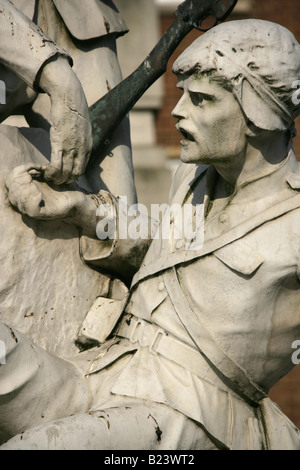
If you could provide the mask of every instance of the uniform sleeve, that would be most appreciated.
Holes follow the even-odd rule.
[[[72,62],[67,53],[48,38],[44,34],[41,29],[32,22],[24,15],[8,0],[0,0],[0,60],[7,68],[15,73],[33,89],[37,88],[36,84],[41,70],[43,66],[57,55],[66,56],[71,64]]]
[[[94,267],[103,269],[122,278],[126,283],[130,283],[133,276],[139,268],[151,242],[151,225],[152,220],[148,216],[144,216],[138,212],[139,221],[138,223],[135,215],[131,216],[131,212],[126,204],[108,192],[102,189],[97,196],[93,195],[89,196],[95,198],[96,205],[95,210],[99,219],[97,224],[96,231],[97,238],[92,238],[82,235],[80,242],[80,254],[85,263]],[[146,230],[142,233],[134,230],[138,226],[140,231],[141,223]]]

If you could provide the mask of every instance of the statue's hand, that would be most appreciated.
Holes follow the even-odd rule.
[[[45,169],[44,176],[46,180],[58,184],[71,183],[84,173],[87,164],[92,150],[92,130],[89,115],[88,107],[82,87],[76,75],[65,58],[61,57],[56,60],[46,65],[43,70],[39,82],[39,86],[50,96],[51,104],[50,124],[51,156],[51,162]]]
[[[65,219],[72,218],[78,208],[84,195],[77,191],[65,190],[60,186],[59,187],[51,186],[47,183],[40,180],[43,176],[46,167],[31,164],[27,164],[15,168],[9,175],[6,181],[6,186],[8,190],[8,196],[10,203],[22,213],[30,217],[35,218],[48,220],[55,219]]]

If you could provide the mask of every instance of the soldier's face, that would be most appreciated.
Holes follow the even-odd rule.
[[[181,143],[181,160],[186,163],[223,164],[231,161],[245,151],[247,143],[247,126],[246,121],[238,103],[231,92],[226,90],[217,83],[209,80],[206,76],[199,77],[195,75],[187,76],[178,76],[178,87],[183,90],[183,95],[171,114],[178,119],[176,126],[183,136]]]

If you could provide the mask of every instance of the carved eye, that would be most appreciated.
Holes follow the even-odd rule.
[[[209,95],[202,93],[198,92],[190,91],[190,94],[191,100],[194,105],[194,106],[198,106],[204,103],[205,102],[213,101],[213,97]]]
[[[190,95],[192,103],[196,106],[197,106],[203,102],[204,101],[203,97],[200,93],[194,92],[190,92]]]

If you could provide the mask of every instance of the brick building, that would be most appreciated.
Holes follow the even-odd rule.
[[[164,94],[163,103],[156,116],[156,122],[157,144],[165,148],[167,159],[174,161],[179,158],[180,147],[179,142],[181,138],[179,133],[175,128],[175,119],[171,117],[171,112],[182,93],[176,87],[176,77],[172,75],[171,68],[172,64],[178,55],[192,42],[202,33],[194,29],[183,41],[172,56],[166,73],[163,78]],[[285,2],[278,0],[239,0],[238,7],[229,19],[257,18],[279,23],[293,32],[300,43],[299,0],[285,0]],[[272,389],[269,396],[274,400],[296,425],[300,428],[300,363]],[[171,11],[174,10],[174,5],[171,9],[164,6],[160,12],[161,34],[165,31],[171,23],[173,18]],[[294,146],[296,154],[300,161],[300,119],[298,118],[297,126],[298,134],[294,142]],[[291,356],[293,351],[291,348]]]

